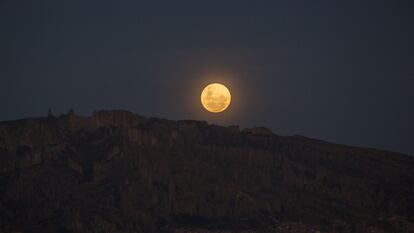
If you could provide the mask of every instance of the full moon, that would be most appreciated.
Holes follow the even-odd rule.
[[[215,113],[223,112],[226,108],[227,109],[230,104],[231,100],[231,96],[230,92],[227,88],[227,87],[221,84],[217,83],[213,83],[211,84],[210,84],[204,88],[201,94],[201,102],[204,108],[210,112]]]

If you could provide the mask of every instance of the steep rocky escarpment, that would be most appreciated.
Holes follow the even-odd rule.
[[[235,232],[413,232],[414,226],[414,159],[410,156],[378,150],[342,146],[298,136],[286,137],[273,134],[270,130],[261,127],[240,130],[237,126],[224,127],[197,121],[173,121],[138,116],[127,111],[100,111],[87,118],[72,114],[55,117],[35,118],[0,123],[0,232],[217,232],[222,231]]]

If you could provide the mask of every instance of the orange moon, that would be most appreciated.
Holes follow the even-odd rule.
[[[204,88],[201,94],[201,102],[204,108],[208,111],[213,113],[217,113],[222,112],[227,109],[231,102],[231,96],[230,92],[228,88],[222,84],[218,83],[213,83],[211,84],[210,84]]]

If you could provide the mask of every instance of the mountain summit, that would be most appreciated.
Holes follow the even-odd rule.
[[[95,111],[91,117],[79,117],[73,112],[55,118],[51,113],[48,117],[0,122],[0,232],[231,232],[414,232],[414,158],[403,154],[334,144],[299,136],[279,136],[262,127],[240,130],[238,126],[225,127],[192,120],[176,121],[154,118],[146,118],[127,111]]]

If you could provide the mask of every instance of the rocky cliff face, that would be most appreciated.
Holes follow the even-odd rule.
[[[152,118],[145,118],[126,111],[99,111],[88,117],[80,117],[72,113],[64,116],[20,120],[0,123],[0,232],[210,232],[414,232],[414,159],[409,156],[372,149],[357,148],[332,144],[299,136],[287,137],[278,136],[265,128],[240,129],[236,126],[222,127],[198,121],[174,121]]]

